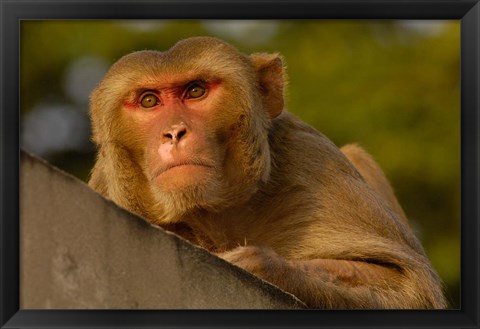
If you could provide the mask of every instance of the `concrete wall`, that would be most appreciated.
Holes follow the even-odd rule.
[[[302,304],[294,297],[234,266],[168,232],[153,226],[142,219],[118,207],[110,201],[100,196],[79,180],[54,168],[47,163],[22,152],[20,174],[20,300],[22,309],[217,309],[282,309],[301,308]]]

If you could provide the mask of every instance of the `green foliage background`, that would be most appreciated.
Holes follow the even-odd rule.
[[[68,73],[74,63],[84,57],[100,59],[108,66],[123,55],[136,50],[149,49],[166,50],[180,39],[196,35],[218,36],[235,45],[244,52],[280,52],[286,60],[289,77],[288,109],[324,133],[338,145],[355,142],[367,149],[376,159],[384,170],[435,268],[443,279],[451,308],[459,308],[460,266],[460,29],[458,21],[428,22],[370,21],[209,21],[21,21],[21,130],[25,148],[35,144],[25,142],[27,133],[48,134],[47,139],[58,139],[54,120],[41,120],[27,125],[27,119],[41,103],[45,108],[53,104],[59,108],[73,108],[87,123],[88,103],[75,101],[67,91]],[[94,150],[87,137],[83,143],[37,152],[52,163],[86,181],[94,159]],[[44,139],[33,136],[34,143],[43,143]],[[49,128],[43,128],[43,124],[50,124]]]

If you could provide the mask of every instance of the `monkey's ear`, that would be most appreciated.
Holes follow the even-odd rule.
[[[277,54],[256,53],[249,56],[256,71],[259,83],[260,92],[262,96],[262,100],[264,107],[268,112],[271,118],[275,118],[282,112],[284,105],[284,95],[285,75],[283,63],[281,56]]]

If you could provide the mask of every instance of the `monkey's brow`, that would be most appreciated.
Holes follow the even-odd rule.
[[[148,90],[159,90],[165,88],[181,88],[185,87],[194,82],[207,83],[215,80],[211,76],[201,75],[193,75],[191,76],[187,76],[179,78],[175,77],[169,78],[171,79],[165,78],[157,80],[151,80],[138,83],[135,89],[139,90],[141,89],[145,91]]]

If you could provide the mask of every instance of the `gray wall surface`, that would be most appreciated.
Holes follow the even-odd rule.
[[[302,308],[303,304],[296,298],[170,233],[160,228],[155,227],[104,198],[77,179],[22,151],[20,174],[20,303],[22,309],[283,309]]]

